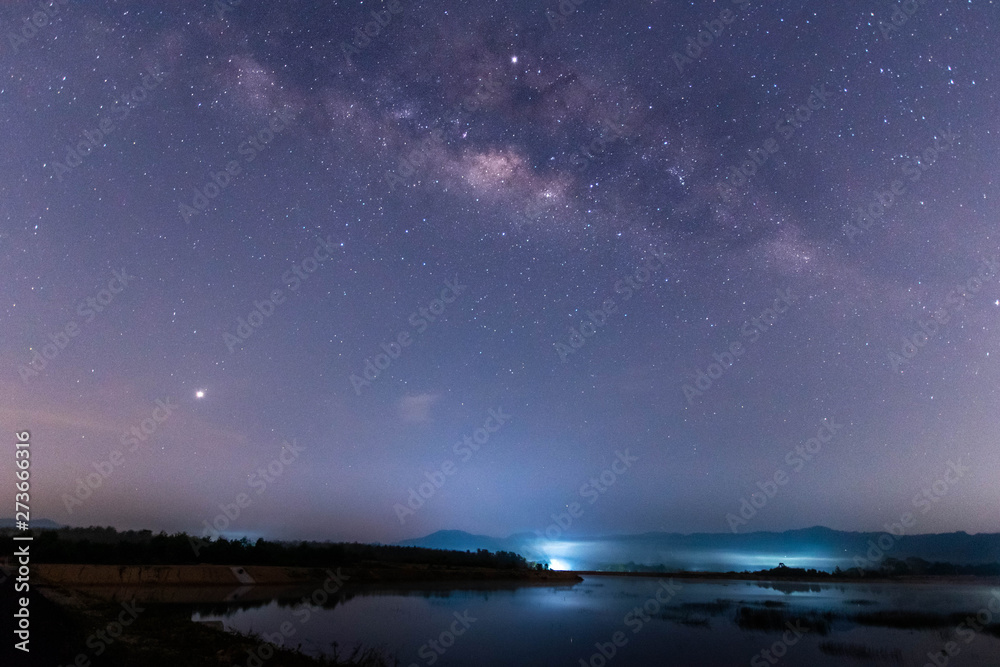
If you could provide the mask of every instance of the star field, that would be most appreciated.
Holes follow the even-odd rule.
[[[35,513],[62,523],[195,531],[292,440],[305,449],[230,529],[237,535],[394,541],[448,528],[498,536],[540,528],[626,447],[639,461],[572,529],[580,534],[729,530],[725,516],[828,418],[845,426],[746,530],[779,530],[817,525],[872,531],[902,512],[952,459],[974,470],[920,521],[919,532],[998,531],[1000,298],[997,168],[1000,164],[995,1],[953,0],[920,4],[898,24],[889,3],[711,2],[584,3],[565,16],[556,2],[388,3],[174,3],[168,11],[140,2],[86,3],[69,0],[46,24],[27,31],[34,5],[0,7],[4,55],[0,94],[8,147],[0,157],[0,355],[3,429],[32,431]],[[402,522],[395,508],[449,457],[457,471]],[[482,426],[492,408],[511,415],[467,461],[456,455],[455,444]],[[78,505],[65,499],[116,448],[125,461]],[[123,438],[145,419],[157,426],[131,451]],[[161,422],[153,418],[158,400],[177,404]]]

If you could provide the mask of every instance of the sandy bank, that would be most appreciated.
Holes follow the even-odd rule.
[[[220,586],[235,587],[258,584],[275,585],[287,585],[323,578],[322,571],[300,568],[259,566],[193,565],[118,566],[107,565],[38,564],[33,566],[34,573],[45,583],[67,586],[81,585],[88,586],[112,585],[117,586],[168,585],[191,586]]]
[[[212,586],[239,587],[263,585],[270,586],[284,586],[324,580],[327,576],[326,569],[275,566],[181,565],[129,566],[105,565],[38,564],[33,566],[33,571],[44,583],[69,587],[78,586]],[[360,564],[356,566],[339,568],[351,583],[426,581],[469,581],[514,580],[526,583],[573,582],[582,580],[573,572],[495,570],[488,568],[430,567],[415,565]]]

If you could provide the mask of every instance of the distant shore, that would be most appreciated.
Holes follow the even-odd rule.
[[[374,562],[334,568],[351,584],[373,583],[517,581],[526,584],[573,583],[582,581],[584,576],[612,576],[719,581],[770,581],[810,584],[876,583],[999,585],[1000,577],[985,577],[966,575],[911,575],[891,577],[868,577],[796,574],[783,576],[768,572],[750,573],[686,571],[672,572],[623,572],[568,570],[504,569],[480,567],[445,566],[418,564],[389,564]],[[34,570],[43,583],[65,587],[118,586],[138,587],[151,586],[214,586],[229,587],[252,586],[296,586],[321,581],[328,576],[326,569],[282,566],[249,566],[208,564],[190,565],[117,565],[37,564]]]
[[[690,571],[670,572],[622,572],[600,571],[571,571],[581,576],[615,576],[690,579],[712,581],[724,580],[781,582],[791,584],[801,583],[806,584],[877,583],[940,584],[1000,585],[1000,577],[988,577],[968,575],[911,575],[891,577],[878,577],[868,576],[861,578],[854,576],[820,576],[796,574],[792,576],[783,576],[770,573],[727,573]]]

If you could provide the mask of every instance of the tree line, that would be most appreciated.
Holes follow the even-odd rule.
[[[415,564],[521,570],[536,567],[519,554],[505,551],[492,552],[482,549],[472,552],[377,544],[302,541],[290,542],[267,541],[262,538],[252,541],[245,537],[238,540],[219,539],[208,541],[182,532],[153,534],[150,530],[118,531],[111,526],[33,531],[32,561],[42,563],[142,565],[224,564],[292,566],[299,567],[322,567],[363,563]],[[0,532],[3,553],[14,553],[13,530]]]

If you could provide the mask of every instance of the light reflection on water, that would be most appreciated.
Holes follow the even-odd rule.
[[[523,552],[529,560],[550,563],[552,569],[597,570],[607,571],[617,564],[632,562],[647,566],[660,565],[670,571],[727,572],[755,571],[772,568],[783,562],[787,566],[831,572],[837,567],[847,570],[856,566],[852,553],[832,552],[831,548],[802,542],[784,550],[761,548],[748,549],[702,548],[690,546],[674,546],[669,551],[658,549],[647,543],[621,542],[613,540],[570,541],[541,539],[521,546]]]
[[[942,584],[818,584],[814,583],[674,580],[681,588],[665,605],[650,603],[659,585],[656,577],[587,576],[580,584],[569,586],[469,586],[456,590],[443,585],[354,586],[346,589],[343,596],[307,616],[301,603],[272,601],[261,606],[200,608],[195,620],[221,620],[228,629],[273,633],[287,620],[295,631],[287,643],[312,654],[329,653],[329,645],[336,640],[343,649],[359,644],[384,648],[406,665],[561,665],[600,664],[597,644],[616,653],[612,665],[748,665],[755,655],[782,639],[784,626],[770,630],[741,628],[736,619],[741,614],[754,618],[805,619],[806,627],[815,627],[787,650],[779,665],[841,665],[851,651],[869,651],[862,665],[924,665],[928,660],[927,653],[941,650],[948,639],[954,639],[955,621],[939,628],[899,629],[858,625],[851,615],[896,610],[947,614],[985,609],[991,597],[990,587]],[[1000,639],[980,632],[967,642],[959,638],[962,665],[995,665],[1000,654]],[[620,648],[612,643],[616,631],[619,635]]]

